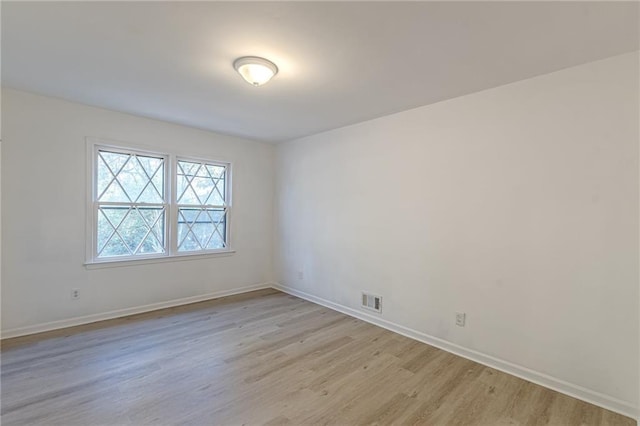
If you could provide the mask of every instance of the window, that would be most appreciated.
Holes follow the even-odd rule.
[[[229,187],[230,165],[226,163],[182,157],[98,144],[92,144],[91,189],[92,209],[88,228],[91,236],[89,262],[141,259],[229,251]]]
[[[166,214],[167,210],[165,180],[166,157],[139,154],[134,152],[123,152],[98,148],[96,159],[96,197],[94,202],[96,219],[96,258],[104,258],[120,256],[135,256],[166,253]]]
[[[179,252],[199,250],[222,249],[226,247],[226,220],[228,207],[226,203],[226,165],[182,160],[177,160],[177,199],[178,219],[177,238],[178,244],[177,248]]]

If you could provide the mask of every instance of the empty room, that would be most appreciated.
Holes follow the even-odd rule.
[[[1,245],[0,421],[3,426],[228,425],[638,425],[640,404],[640,2],[413,1],[409,2],[1,1],[0,226]]]

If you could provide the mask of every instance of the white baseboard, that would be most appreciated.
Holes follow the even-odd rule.
[[[252,291],[274,287],[269,283],[262,283],[260,284],[252,285],[239,288],[183,298],[140,306],[111,311],[102,313],[72,318],[5,330],[1,331],[1,339],[5,339],[39,333],[64,328],[132,315],[177,306],[199,302]]]
[[[274,284],[273,288],[294,296],[301,298],[373,324],[405,336],[490,367],[556,391],[632,418],[637,420],[640,425],[640,408],[629,403],[609,396],[530,369],[444,340],[389,321],[362,311],[351,308],[296,289],[278,284]]]
[[[1,332],[1,339],[11,338],[85,324],[172,307],[268,288],[272,288],[329,308],[435,347],[548,388],[638,420],[640,425],[640,409],[632,404],[527,368],[474,350],[468,349],[447,341],[389,321],[362,311],[338,304],[302,291],[276,283],[262,283],[254,285],[168,301],[112,311],[6,330]]]

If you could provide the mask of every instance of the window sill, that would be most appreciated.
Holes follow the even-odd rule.
[[[183,254],[166,256],[149,258],[133,259],[94,261],[84,263],[85,269],[96,269],[132,266],[180,261],[197,260],[209,258],[224,257],[233,255],[236,251],[234,250],[228,250],[224,251],[204,253]]]

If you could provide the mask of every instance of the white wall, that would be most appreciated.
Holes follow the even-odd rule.
[[[2,173],[2,330],[6,331],[61,320],[229,290],[270,281],[273,213],[273,146],[31,94],[5,89],[2,93],[2,128],[3,132]],[[89,270],[84,267],[85,255],[86,135],[151,146],[159,150],[168,150],[213,159],[218,158],[233,162],[233,209],[231,219],[233,249],[238,250],[235,254],[225,257]],[[80,300],[70,300],[70,288],[80,288]]]
[[[275,269],[282,284],[357,310],[362,289],[384,296],[383,319],[525,367],[629,406],[638,406],[639,257],[638,55],[632,53],[283,144],[277,147]],[[2,332],[50,322],[239,288],[271,281],[273,166],[272,146],[3,88],[2,95]],[[232,222],[236,254],[227,257],[91,270],[83,267],[85,238],[85,135],[234,161],[234,214]],[[469,320],[465,328],[454,327],[454,311],[466,311]],[[81,298],[73,302],[68,295],[71,288],[81,288]]]
[[[638,405],[639,263],[638,57],[637,53],[615,57],[279,145],[276,152],[276,275],[282,285],[357,310],[362,290],[383,296],[383,319],[532,370],[535,377],[551,376],[557,382],[601,399],[632,413]],[[461,329],[454,324],[455,311],[467,312],[467,326]]]

